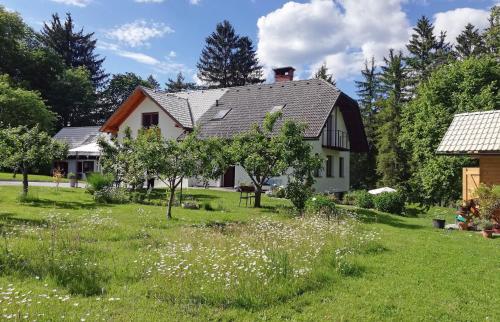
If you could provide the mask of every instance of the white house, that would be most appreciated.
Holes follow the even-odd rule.
[[[345,192],[349,190],[349,168],[351,152],[367,152],[368,146],[358,105],[354,100],[326,81],[317,79],[293,81],[293,67],[275,69],[276,77],[276,84],[257,84],[230,88],[171,93],[138,87],[104,124],[100,130],[121,137],[128,126],[132,130],[132,134],[137,135],[139,129],[157,125],[166,139],[176,139],[198,126],[201,138],[214,136],[228,138],[248,129],[254,124],[262,122],[267,112],[281,110],[283,117],[277,124],[278,128],[284,119],[291,119],[308,125],[303,137],[313,146],[314,152],[323,157],[325,163],[322,171],[316,174],[315,191]],[[240,166],[230,167],[222,177],[210,184],[221,187],[232,187],[251,180]],[[286,184],[286,177],[272,178],[271,183]],[[192,186],[198,184],[195,178],[186,179],[186,185]]]

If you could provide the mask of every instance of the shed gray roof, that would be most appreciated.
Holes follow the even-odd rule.
[[[67,143],[70,149],[72,149],[84,145],[97,142],[97,140],[101,132],[99,131],[100,127],[98,126],[87,126],[85,127],[65,127],[60,130],[53,138],[66,143]]]
[[[476,112],[459,114],[455,115],[451,124],[437,149],[437,153],[444,154],[495,154],[500,153],[500,109],[494,111]]]

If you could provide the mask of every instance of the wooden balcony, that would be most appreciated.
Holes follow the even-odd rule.
[[[344,151],[348,151],[350,148],[349,139],[347,133],[343,131],[339,130],[333,131],[329,131],[325,129],[323,133],[321,138],[323,147],[326,148]]]

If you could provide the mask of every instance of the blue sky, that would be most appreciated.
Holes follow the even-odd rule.
[[[292,65],[297,69],[297,78],[308,78],[320,64],[326,63],[341,89],[355,97],[354,81],[359,77],[359,71],[365,59],[374,56],[379,62],[390,47],[403,49],[412,27],[420,15],[428,15],[435,23],[437,29],[447,29],[451,42],[468,21],[482,28],[486,26],[489,8],[499,1],[485,0],[324,0],[299,1],[263,0],[2,0],[0,3],[9,9],[19,12],[27,23],[39,31],[43,22],[49,20],[52,13],[63,15],[71,11],[76,24],[88,32],[95,32],[98,39],[98,53],[106,57],[105,66],[108,73],[133,72],[145,77],[152,73],[162,84],[170,77],[174,77],[181,70],[188,78],[196,81],[196,63],[203,47],[205,37],[213,31],[217,22],[227,19],[232,23],[239,34],[251,37],[258,49],[259,60],[264,65],[269,82],[273,80],[270,69],[277,66]]]

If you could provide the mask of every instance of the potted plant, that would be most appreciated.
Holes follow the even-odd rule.
[[[488,238],[492,238],[493,230],[493,225],[490,220],[484,219],[482,220],[481,221],[482,233],[483,237]]]
[[[433,220],[433,227],[439,229],[444,229],[445,225],[444,213],[440,211],[436,214],[434,219]]]
[[[71,171],[68,175],[68,178],[70,183],[70,187],[75,188],[77,185],[77,176],[73,173]]]

